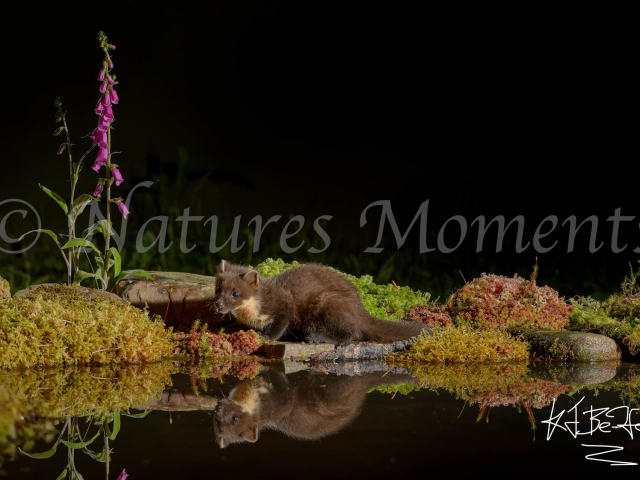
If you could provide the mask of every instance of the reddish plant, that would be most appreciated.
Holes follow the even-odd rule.
[[[536,271],[529,281],[515,274],[513,278],[484,273],[454,293],[447,304],[449,314],[456,324],[464,324],[487,330],[505,329],[511,327],[536,327],[554,329],[563,329],[568,322],[572,309],[556,291],[547,286],[541,287],[535,284]]]
[[[181,354],[191,356],[224,357],[239,356],[248,356],[256,353],[262,346],[258,335],[254,330],[245,331],[241,331],[229,334],[225,333],[214,333],[207,331],[206,326],[201,328],[197,323],[189,333],[174,333],[174,339],[175,345],[174,354]]]
[[[446,305],[438,305],[432,304],[430,305],[417,305],[409,309],[403,318],[406,321],[416,321],[427,325],[431,327],[438,326],[444,326],[453,325],[453,322],[447,311]]]

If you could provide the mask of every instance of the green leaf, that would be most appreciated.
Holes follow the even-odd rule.
[[[60,475],[56,480],[64,480],[66,478],[67,472],[68,471],[66,467]]]
[[[112,237],[113,235],[113,227],[107,228],[111,224],[104,220],[100,220],[91,226],[83,232],[83,238],[85,238],[97,231],[101,233],[106,239],[107,231],[108,229]]]
[[[113,257],[114,265],[114,277],[116,277],[120,274],[121,270],[121,257],[116,247],[111,247],[107,253],[107,258]],[[111,267],[111,263],[109,260],[107,270]]]
[[[119,281],[120,280],[128,275],[137,275],[145,277],[151,280],[155,280],[152,276],[145,271],[143,270],[137,269],[133,269],[135,270],[128,270],[120,272],[120,274],[116,277],[115,282]]]
[[[78,162],[73,163],[73,167],[74,177],[76,177],[77,178],[84,165],[84,162],[82,161]]]
[[[78,472],[76,471],[75,470],[72,474],[71,480],[84,480],[83,476]]]
[[[49,458],[55,454],[56,452],[58,443],[56,441],[56,444],[49,450],[45,452],[41,453],[36,453],[30,454],[25,452],[19,448],[19,451],[23,454],[31,458],[38,459],[42,459]]]
[[[62,443],[68,447],[74,449],[82,449],[86,447],[92,443],[98,436],[102,431],[102,428],[100,428],[94,437],[89,440],[90,441],[82,442],[77,442],[77,443],[65,441],[66,440],[61,440],[61,444]]]
[[[84,280],[88,278],[94,278],[98,279],[103,283],[105,282],[104,281],[102,277],[96,274],[90,273],[80,270],[75,273],[74,278],[73,285],[77,285],[79,284]]]
[[[94,452],[88,449],[89,448],[85,448],[84,447],[83,452],[90,456],[93,459],[99,462],[104,463],[106,462],[106,453],[105,448],[99,453]],[[109,449],[109,454],[113,453],[113,449]]]
[[[125,416],[134,418],[138,418],[140,419],[145,417],[153,411],[154,410],[148,410],[144,412],[137,414],[122,414]]]
[[[113,417],[113,431],[110,431],[108,423],[105,423],[107,434],[107,435],[111,440],[115,440],[118,433],[119,433],[120,427],[120,412],[115,412]]]
[[[40,188],[48,195],[56,201],[61,207],[64,211],[67,216],[69,212],[68,207],[64,200],[59,195],[45,187],[40,184],[39,183]]]
[[[88,194],[82,194],[75,199],[72,206],[72,214],[76,219],[80,215],[88,204],[95,200],[96,200],[97,202],[98,198]]]
[[[95,245],[87,240],[83,238],[75,238],[71,240],[70,240],[61,247],[64,249],[74,247],[82,246],[83,247],[90,247],[99,254],[101,254],[101,253]]]
[[[44,233],[48,235],[52,238],[53,238],[56,243],[60,246],[56,234],[50,230],[40,229],[36,230],[34,230],[27,232],[20,237],[19,241],[23,239],[25,236],[31,233],[35,233],[39,232],[40,233]]]

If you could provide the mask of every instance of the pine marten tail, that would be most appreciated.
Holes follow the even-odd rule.
[[[406,340],[418,336],[421,332],[425,331],[430,335],[431,329],[427,326],[418,322],[404,321],[388,321],[369,316],[362,329],[362,332],[368,341],[383,343],[391,343]]]

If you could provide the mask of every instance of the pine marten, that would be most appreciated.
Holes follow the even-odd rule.
[[[230,313],[242,324],[261,331],[263,337],[268,340],[279,340],[287,330],[292,334],[301,333],[307,342],[318,343],[324,342],[341,344],[353,340],[365,340],[384,343],[406,340],[418,335],[423,331],[430,331],[428,327],[416,322],[396,322],[381,320],[373,317],[366,311],[355,287],[339,274],[319,264],[307,264],[289,269],[270,279],[262,279],[258,272],[224,261],[218,266],[214,304],[216,310],[223,315]]]
[[[361,376],[331,375],[320,374],[304,371],[289,376],[265,367],[256,378],[243,380],[232,389],[228,398],[219,399],[213,413],[214,433],[218,445],[222,448],[234,443],[257,442],[261,430],[276,430],[290,437],[301,440],[316,440],[338,432],[352,422],[359,413],[369,390],[374,387],[387,384],[409,382],[413,380],[412,375],[383,372],[366,374]]]

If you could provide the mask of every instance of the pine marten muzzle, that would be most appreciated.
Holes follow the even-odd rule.
[[[302,335],[305,341],[312,342],[342,343],[354,340],[365,340],[386,343],[409,339],[430,328],[416,322],[396,322],[381,320],[371,316],[364,307],[357,291],[350,282],[335,272],[317,264],[307,264],[289,269],[270,279],[262,279],[258,272],[223,261],[218,267],[216,282],[215,309],[222,314],[230,314],[241,323],[262,333],[263,338],[276,341],[287,332]]]

